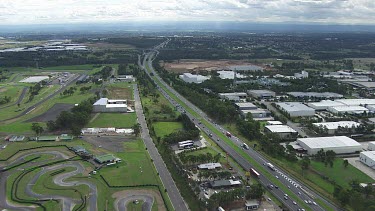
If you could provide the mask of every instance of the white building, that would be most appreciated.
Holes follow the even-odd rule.
[[[107,98],[102,98],[93,104],[93,112],[102,113],[124,113],[128,112],[127,100],[118,100],[120,99],[114,100],[110,100]]]
[[[197,84],[204,82],[206,80],[210,79],[210,77],[199,75],[194,75],[190,73],[184,73],[181,75],[179,75],[179,78],[187,83],[199,83]]]
[[[252,103],[248,102],[243,102],[245,103],[235,103],[236,107],[240,110],[253,110],[258,109],[257,106]]]
[[[328,111],[329,111],[335,114],[346,114],[344,113],[353,114],[362,114],[369,111],[367,108],[361,106],[357,106],[353,105],[354,106],[340,106],[328,107]]]
[[[361,106],[370,105],[375,105],[375,99],[341,99],[337,100],[334,100],[348,106],[358,106],[363,105]]]
[[[267,121],[267,123],[265,124],[270,125],[280,125],[284,124],[280,121]]]
[[[375,151],[375,141],[371,141],[373,142],[368,142],[368,150],[371,151]]]
[[[308,78],[309,75],[307,71],[301,71],[301,73],[295,73],[294,76],[298,79],[304,78]]]
[[[219,78],[224,79],[232,79],[233,81],[234,77],[234,71],[217,71],[218,75],[219,73]],[[241,74],[237,73],[236,73],[236,78],[245,78],[247,77]]]
[[[253,109],[249,110],[242,110],[240,111],[243,116],[246,117],[249,112],[252,115],[253,119],[258,121],[265,120],[263,121],[269,120],[273,120],[273,117],[271,117],[271,112],[265,109]]]
[[[297,143],[306,150],[309,155],[313,155],[317,153],[318,151],[322,149],[325,151],[332,150],[337,154],[347,154],[354,153],[362,151],[362,149],[361,144],[354,140],[348,137],[344,136],[333,136],[331,137],[325,137],[303,138],[299,138],[297,139]]]
[[[315,114],[315,110],[301,103],[297,102],[283,102],[281,103],[276,103],[279,107],[279,108],[287,113],[292,117],[297,117],[310,116],[314,116]]]
[[[360,153],[360,157],[359,157],[361,162],[371,168],[375,169],[375,151],[365,151]]]
[[[265,127],[265,132],[267,133],[271,133],[278,134],[280,138],[284,139],[288,139],[295,138],[298,136],[298,132],[296,131],[292,128],[287,125],[268,125],[266,126]]]
[[[343,95],[337,93],[329,92],[288,92],[287,94],[296,98],[312,98],[329,99],[334,99],[343,98]]]
[[[337,122],[327,122],[317,123],[313,123],[314,126],[319,127],[327,128],[328,130],[328,134],[332,135],[340,128],[344,128],[353,129],[358,127],[359,125],[360,127],[360,123],[359,123],[352,121],[339,121]]]
[[[247,96],[247,94],[243,92],[237,92],[233,93],[219,93],[219,97],[222,99],[226,99],[231,101],[238,102],[241,100],[245,100]]]
[[[255,98],[262,99],[267,99],[274,98],[276,96],[275,92],[268,90],[248,90],[248,94],[253,97]]]
[[[133,82],[135,81],[135,77],[134,79],[133,75],[120,75],[116,77],[117,82],[118,81],[125,82]]]
[[[219,168],[223,168],[222,167],[220,163],[204,163],[206,164],[202,164],[198,165],[198,168],[201,169],[206,169],[210,170]]]
[[[367,105],[366,108],[371,111],[374,112],[375,112],[375,105]]]
[[[48,80],[49,78],[49,76],[32,76],[25,78],[19,82],[26,83],[36,83],[40,82],[44,80]]]
[[[308,103],[307,105],[312,108],[316,110],[328,110],[329,107],[343,106],[345,105],[341,103],[336,101],[328,100],[323,100],[320,102],[316,102]]]

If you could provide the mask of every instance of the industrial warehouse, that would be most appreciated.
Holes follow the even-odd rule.
[[[282,103],[276,103],[277,106],[283,111],[290,115],[290,117],[297,117],[310,116],[314,116],[315,114],[315,110],[301,103],[297,102],[284,102]]]
[[[338,130],[343,129],[354,129],[361,125],[359,123],[352,121],[339,121],[337,122],[327,122],[317,123],[313,123],[314,126],[319,128],[320,127],[325,128],[327,129],[327,133],[331,135],[335,134]]]
[[[361,144],[354,140],[348,137],[344,136],[333,136],[331,137],[325,137],[303,138],[299,138],[298,137],[297,142],[300,146],[306,150],[309,155],[313,155],[317,153],[319,150],[323,149],[324,151],[331,150],[335,152],[337,154],[346,154],[357,153],[363,150]]]
[[[111,100],[107,98],[101,98],[93,104],[93,111],[99,113],[99,112],[104,113],[122,113],[131,112],[132,110],[128,108],[127,101],[127,100],[118,99],[114,100]]]

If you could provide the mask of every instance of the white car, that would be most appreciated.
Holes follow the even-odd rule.
[[[313,201],[313,203],[312,201],[313,205],[317,205],[317,203]]]
[[[276,174],[276,178],[279,179],[279,178]]]
[[[294,200],[293,203],[294,205],[298,205],[297,204]]]

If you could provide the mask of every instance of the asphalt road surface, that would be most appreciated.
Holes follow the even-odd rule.
[[[314,203],[315,198],[318,198],[328,206],[335,210],[339,210],[340,209],[316,193],[306,187],[284,172],[278,169],[272,170],[263,164],[268,163],[268,162],[264,157],[254,150],[250,148],[249,150],[244,150],[246,153],[262,166],[263,170],[267,171],[272,175],[279,178],[280,182],[287,188],[297,197],[303,201],[306,200],[306,205],[312,210],[320,211],[325,209]],[[147,65],[151,70],[154,75],[163,85],[166,88],[175,95],[189,107],[199,114],[202,119],[204,119],[221,132],[226,133],[220,125],[216,124],[209,119],[207,115],[180,95],[162,80],[154,70],[152,66],[152,61],[158,52],[154,50],[146,54],[145,55],[141,67],[147,72],[145,66]],[[223,141],[216,141],[220,138],[215,135],[215,133],[205,128],[204,124],[199,124],[195,118],[196,125],[201,128],[201,130],[208,134],[213,134],[211,138],[218,143],[218,145],[232,157],[245,169],[249,169],[252,167],[250,163],[227,144]],[[300,204],[294,203],[290,196],[286,197],[284,192],[279,188],[268,189],[273,195],[277,198],[287,207],[291,210],[295,210],[302,209]],[[176,102],[162,89],[158,87],[162,94],[175,106],[179,108],[181,112],[185,112],[193,121],[194,117],[190,113],[186,111]],[[269,179],[262,175],[259,178],[261,184],[262,184],[266,187],[272,183]],[[232,136],[230,140],[238,146],[236,147],[242,148],[242,141],[236,137]],[[140,64],[140,56],[138,62]]]
[[[185,211],[189,210],[188,207],[180,193],[175,183],[174,182],[172,177],[160,155],[149,134],[149,132],[143,111],[139,95],[138,87],[134,84],[134,90],[135,108],[139,124],[141,125],[141,137],[143,140],[151,157],[164,186],[167,190],[167,192],[174,208],[174,210]]]
[[[117,204],[117,211],[125,211],[127,210],[126,207],[128,203],[134,203],[132,202],[136,200],[140,201],[143,201],[142,207],[142,211],[151,211],[153,203],[154,203],[154,199],[152,195],[148,195],[144,194],[145,195],[134,195],[126,196],[119,200]]]
[[[20,96],[19,97],[16,102],[6,106],[0,108],[1,109],[7,108],[18,104],[19,103],[21,103],[26,94],[28,90],[28,87],[24,87],[22,90],[22,92]]]
[[[10,171],[6,171],[4,172],[0,171],[0,208],[8,209],[13,211],[14,210],[25,211],[36,210],[36,208],[32,206],[28,206],[18,205],[12,203],[7,200],[5,196],[7,195],[6,190],[6,186],[7,178],[16,170],[12,170]],[[35,165],[48,162],[53,159],[66,159],[69,157],[64,154],[60,152],[56,151],[47,151],[43,152],[37,152],[29,153],[22,155],[11,162],[6,164],[4,163],[0,164],[0,169],[2,169],[6,166],[10,166],[19,163],[26,161],[23,159],[30,155],[41,154],[50,154],[55,156],[55,157],[47,161],[43,161],[39,163],[32,163],[31,166],[35,166]],[[18,171],[22,171],[22,169],[17,169]],[[30,167],[30,164],[26,164],[29,165]]]
[[[69,82],[61,86],[58,90],[41,100],[26,109],[19,114],[13,117],[7,119],[1,120],[0,121],[1,122],[2,122],[15,119],[20,117],[30,112],[40,105],[53,97],[58,94],[64,91],[68,86],[77,81],[77,79],[81,76],[79,75],[72,78],[71,78]]]

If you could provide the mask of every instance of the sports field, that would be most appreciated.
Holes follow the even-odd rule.
[[[134,113],[100,113],[88,124],[88,127],[107,127],[126,128],[130,128],[136,124],[137,120],[136,114]]]
[[[157,136],[163,138],[163,137],[172,133],[183,129],[183,126],[181,122],[157,122],[153,124],[155,132]]]

